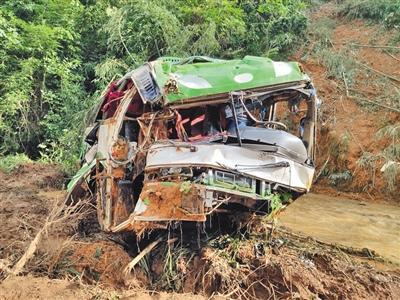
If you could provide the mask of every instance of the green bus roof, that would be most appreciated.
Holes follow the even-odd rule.
[[[301,70],[297,62],[277,62],[268,58],[251,56],[247,56],[242,59],[228,60],[213,59],[206,57],[191,57],[183,60],[178,58],[168,57],[158,59],[153,64],[156,82],[160,88],[164,90],[164,98],[165,104],[171,104],[175,102],[182,101],[193,98],[199,98],[215,94],[228,93],[234,91],[244,90],[301,81],[309,81],[309,77]],[[168,86],[172,81],[176,86],[168,91],[164,87]]]

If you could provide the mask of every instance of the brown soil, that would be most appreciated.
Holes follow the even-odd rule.
[[[99,241],[95,242],[79,242],[75,243],[68,249],[66,257],[69,261],[74,270],[81,274],[81,278],[86,282],[91,283],[102,282],[105,286],[116,287],[125,286],[127,278],[122,271],[126,266],[130,262],[131,258],[123,248],[110,241]]]
[[[52,228],[38,248],[35,255],[25,267],[23,277],[7,277],[7,270],[18,260],[41,225],[51,206],[63,193],[55,188],[53,184],[43,187],[44,182],[61,182],[61,173],[53,166],[35,165],[22,166],[9,176],[2,174],[0,195],[1,211],[0,227],[7,229],[1,231],[0,272],[2,281],[0,285],[0,299],[13,299],[28,298],[97,299],[121,297],[140,299],[149,297],[149,290],[155,291],[160,299],[179,298],[194,298],[193,294],[216,298],[220,295],[233,298],[255,298],[264,299],[269,297],[309,299],[316,296],[322,299],[389,299],[400,293],[400,274],[397,267],[365,257],[362,251],[356,251],[324,245],[310,239],[279,231],[270,237],[268,226],[256,222],[249,227],[246,235],[221,236],[211,241],[199,251],[194,250],[182,243],[179,233],[175,242],[168,245],[164,242],[155,248],[146,259],[146,265],[138,264],[131,274],[127,275],[122,271],[132,258],[121,246],[107,239],[106,235],[99,232],[84,236],[67,220],[61,228]],[[379,271],[368,263],[383,264],[386,270]],[[165,294],[167,290],[186,294]],[[195,239],[193,233],[183,239]]]
[[[317,156],[317,173],[329,158],[327,169],[341,168],[350,170],[353,176],[353,182],[331,187],[328,178],[320,177],[313,190],[335,195],[339,192],[344,193],[353,198],[370,200],[374,201],[381,200],[398,202],[399,184],[394,192],[389,192],[382,174],[379,170],[384,162],[380,161],[374,170],[366,170],[357,166],[357,161],[364,152],[379,153],[388,143],[384,140],[378,140],[375,136],[376,132],[385,125],[400,122],[400,114],[374,107],[373,110],[364,108],[352,98],[347,96],[345,85],[342,80],[328,78],[326,67],[318,62],[317,58],[312,55],[302,61],[303,54],[311,50],[307,48],[300,51],[294,58],[302,63],[305,70],[311,77],[323,102],[320,133],[318,137]],[[399,76],[398,62],[380,49],[372,48],[352,48],[349,44],[353,43],[362,44],[387,45],[394,32],[382,32],[382,28],[377,25],[368,25],[360,20],[351,21],[338,17],[333,3],[329,3],[322,6],[313,16],[314,21],[324,18],[334,19],[338,24],[334,30],[331,40],[332,44],[332,50],[338,52],[345,49],[353,49],[348,55],[353,55],[357,61],[394,77]],[[360,66],[355,81],[348,94],[352,96],[357,94],[372,101],[376,101],[376,97],[385,92],[385,88],[378,83],[383,77],[369,72]],[[332,155],[334,143],[339,143],[347,133],[349,137],[348,150],[338,153],[336,160]]]
[[[315,242],[287,234],[278,233],[267,243],[260,242],[259,236],[254,239],[248,238],[241,241],[235,240],[225,245],[223,241],[219,244],[204,248],[198,255],[177,265],[177,275],[174,282],[183,292],[193,292],[209,296],[221,294],[227,297],[249,299],[253,298],[260,299],[272,298],[285,299],[312,299],[317,297],[321,299],[388,299],[400,293],[400,271],[379,272],[367,264],[360,264],[350,255],[343,254],[329,246],[324,246]],[[159,254],[155,253],[152,267],[155,271],[159,266]],[[265,245],[260,254],[255,254],[255,246]],[[163,279],[162,275],[158,276],[153,274],[156,278],[156,282]],[[179,251],[180,246],[176,246],[172,251]]]
[[[38,230],[43,224],[54,203],[64,198],[64,191],[60,190],[63,180],[63,176],[57,167],[52,165],[29,164],[18,167],[12,174],[8,175],[0,172],[0,256],[3,264],[8,265],[16,261],[22,254]],[[69,228],[64,228],[66,232]]]
[[[147,209],[139,215],[142,217],[152,217],[156,216],[162,220],[177,220],[200,221],[205,221],[205,218],[202,214],[204,210],[199,199],[197,189],[191,185],[179,184],[167,182],[161,183],[149,183],[145,184],[140,196],[140,198],[147,203]],[[193,211],[185,211],[180,208],[181,203],[191,203]]]
[[[0,286],[0,300],[38,299],[60,299],[64,300],[89,299],[118,299],[149,300],[155,299],[164,300],[192,300],[197,299],[201,300],[205,298],[198,295],[188,294],[183,294],[159,292],[147,292],[143,290],[134,290],[116,291],[112,289],[108,289],[101,286],[87,285],[79,282],[62,279],[50,279],[43,277],[39,277],[27,276],[14,277],[6,279]]]

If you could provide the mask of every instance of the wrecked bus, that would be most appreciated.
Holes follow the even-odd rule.
[[[247,56],[242,59],[226,60],[203,57],[190,57],[185,59],[165,57],[146,63],[109,85],[93,112],[86,133],[86,142],[89,146],[82,167],[68,184],[68,198],[72,200],[89,194],[95,199],[99,224],[104,231],[115,232],[153,228],[165,228],[170,221],[205,222],[209,215],[237,212],[251,212],[259,214],[266,214],[308,192],[313,181],[317,114],[315,90],[310,79],[296,62],[278,62],[262,57]]]

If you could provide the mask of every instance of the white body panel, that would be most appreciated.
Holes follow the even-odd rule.
[[[311,185],[314,172],[313,167],[298,163],[290,159],[271,153],[248,149],[243,147],[218,144],[193,144],[196,150],[192,152],[187,143],[177,143],[173,145],[169,144],[154,144],[150,149],[147,156],[146,170],[162,167],[179,166],[198,166],[237,171],[245,175],[270,182],[275,182],[299,191],[308,191]],[[280,162],[288,162],[290,167],[275,167],[271,168],[262,167],[262,165]],[[248,166],[253,166],[257,168],[248,169]],[[241,165],[246,165],[246,167],[241,167]]]

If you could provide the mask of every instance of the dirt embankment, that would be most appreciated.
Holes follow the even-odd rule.
[[[22,256],[35,236],[45,224],[56,207],[64,205],[66,191],[62,190],[64,181],[63,175],[57,166],[34,163],[20,166],[10,174],[0,173],[0,267],[0,278],[5,277],[7,272],[1,272],[14,265],[18,259]],[[42,235],[34,258],[27,263],[25,270],[34,274],[44,274],[52,277],[64,273],[72,276],[78,274],[85,277],[85,272],[90,272],[87,266],[93,266],[101,272],[103,277],[108,278],[111,284],[118,284],[121,280],[115,276],[116,270],[127,264],[130,258],[123,248],[108,240],[99,232],[95,217],[93,206],[86,206],[83,211],[76,215],[71,215],[64,220],[49,227],[47,231]],[[95,279],[98,274],[90,274]]]
[[[152,293],[163,299],[200,296],[217,298],[219,294],[232,298],[255,299],[275,298],[280,299],[307,299],[314,297],[321,299],[394,299],[400,292],[400,273],[392,266],[388,268],[392,271],[380,271],[364,261],[378,262],[368,257],[371,253],[344,248],[337,248],[289,233],[277,231],[271,235],[271,226],[263,222],[254,221],[239,231],[231,231],[227,234],[215,229],[208,235],[200,234],[202,249],[193,247],[197,240],[195,231],[170,231],[156,234],[166,235],[164,240],[139,263],[130,274],[124,274],[124,268],[138,252],[137,245],[142,250],[154,237],[155,233],[137,243],[131,237],[111,236],[99,232],[89,212],[83,219],[65,220],[64,224],[49,229],[33,256],[25,266],[20,277],[10,277],[8,271],[22,255],[33,237],[43,224],[49,211],[64,193],[58,189],[63,178],[55,167],[34,164],[20,167],[11,175],[0,174],[0,209],[1,243],[0,255],[1,267],[0,299],[38,298],[87,299],[106,299],[122,297],[143,299]],[[211,221],[223,228],[224,219]],[[174,237],[175,241],[167,245],[166,240]]]
[[[317,192],[335,195],[343,193],[353,198],[375,201],[384,200],[398,203],[400,174],[391,179],[381,171],[382,166],[392,159],[385,157],[385,150],[394,141],[387,137],[380,138],[376,133],[387,125],[400,124],[400,113],[382,106],[393,106],[398,93],[398,82],[389,79],[386,75],[396,78],[400,78],[398,54],[392,54],[385,49],[373,46],[388,45],[396,34],[395,30],[389,31],[378,25],[372,25],[360,20],[349,20],[339,14],[337,5],[331,2],[312,13],[311,40],[293,58],[301,62],[305,70],[311,77],[323,102],[321,111],[317,150],[317,173],[321,172],[317,182],[313,189]],[[390,179],[394,187],[389,189]]]

